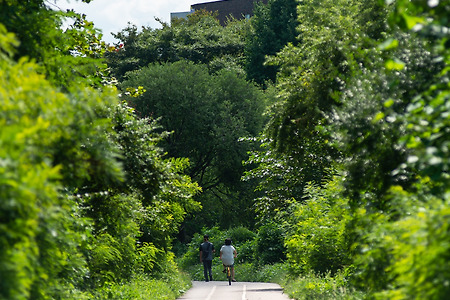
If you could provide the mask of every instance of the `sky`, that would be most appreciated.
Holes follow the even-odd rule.
[[[117,33],[126,27],[129,22],[135,25],[140,29],[144,25],[155,29],[161,27],[159,23],[155,20],[155,16],[165,22],[170,23],[170,12],[182,12],[189,11],[192,4],[207,2],[202,0],[92,0],[91,3],[87,4],[74,0],[48,0],[47,3],[55,9],[60,9],[64,11],[67,9],[74,9],[76,12],[86,14],[88,20],[94,22],[95,27],[101,29],[103,34],[103,40],[109,43],[117,42],[110,33]]]

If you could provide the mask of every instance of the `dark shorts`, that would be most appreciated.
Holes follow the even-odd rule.
[[[234,267],[234,263],[231,265],[227,265],[223,264],[224,267],[227,267],[228,266],[233,268]]]

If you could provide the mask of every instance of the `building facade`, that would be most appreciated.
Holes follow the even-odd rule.
[[[238,19],[248,18],[252,16],[255,3],[260,2],[267,4],[268,0],[223,0],[219,1],[215,1],[195,4],[191,5],[191,11],[187,12],[171,13],[171,20],[174,18],[185,18],[191,13],[203,9],[214,13],[217,12],[217,17],[221,24],[225,25],[228,19],[231,17]]]

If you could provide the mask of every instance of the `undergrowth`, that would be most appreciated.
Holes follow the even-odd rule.
[[[177,273],[170,276],[171,277],[157,279],[144,275],[139,275],[133,278],[128,282],[124,284],[114,284],[108,285],[97,291],[92,295],[91,299],[95,299],[99,300],[106,299],[122,299],[145,300],[149,299],[156,300],[174,300],[187,291],[191,286],[191,279],[185,274]]]
[[[349,287],[343,274],[339,272],[333,276],[329,274],[323,276],[319,276],[312,273],[299,276],[294,278],[290,276],[288,276],[279,283],[283,286],[285,294],[288,294],[291,299],[302,300],[326,300],[330,299],[345,300],[354,300],[365,299],[365,294]]]

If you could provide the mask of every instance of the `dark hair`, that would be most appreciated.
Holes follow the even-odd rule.
[[[205,234],[204,237],[204,239],[209,239],[209,235]]]
[[[225,245],[231,245],[232,242],[230,238],[226,238],[225,241]]]

